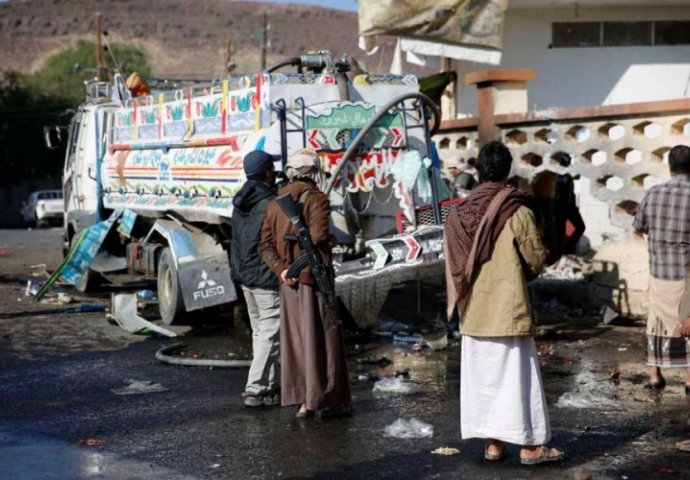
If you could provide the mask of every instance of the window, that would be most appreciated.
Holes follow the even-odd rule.
[[[652,22],[603,22],[603,46],[648,46],[652,45]]]
[[[690,44],[690,22],[686,21],[667,21],[663,22],[654,22],[654,40],[655,45],[686,45]]]
[[[552,24],[552,47],[592,47],[601,45],[601,26],[600,22],[579,22],[577,23],[556,23]]]
[[[639,22],[565,22],[552,24],[552,48],[603,47],[648,46],[690,45],[690,21],[643,21]]]

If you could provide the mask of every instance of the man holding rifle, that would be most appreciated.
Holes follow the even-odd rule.
[[[329,230],[330,202],[321,189],[326,182],[317,153],[312,150],[304,149],[295,152],[287,161],[286,172],[290,183],[279,191],[278,198],[269,204],[262,230],[260,249],[260,256],[280,279],[281,402],[283,406],[300,405],[296,418],[307,418],[317,413],[323,417],[345,415],[352,412],[350,389],[341,327],[336,307]]]

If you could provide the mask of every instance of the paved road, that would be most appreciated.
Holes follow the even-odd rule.
[[[664,479],[690,478],[689,457],[671,450],[672,442],[689,435],[688,406],[678,371],[668,378],[671,384],[662,395],[649,394],[642,389],[642,324],[598,328],[585,315],[539,339],[555,444],[567,451],[567,459],[563,464],[538,468],[519,467],[516,448],[510,448],[507,460],[492,465],[482,460],[482,442],[459,440],[459,354],[457,344],[442,352],[426,351],[417,356],[409,348],[354,338],[348,345],[356,415],[348,419],[295,421],[293,408],[249,411],[240,404],[246,370],[173,367],[154,360],[154,352],[171,341],[132,336],[109,324],[102,314],[59,314],[56,306],[27,302],[20,282],[0,282],[0,479],[148,478],[153,479],[336,478],[437,479],[538,479],[575,478],[576,473],[590,472],[595,478]],[[233,329],[191,332],[184,338],[192,350],[214,355],[236,351],[239,345],[248,346],[247,332],[240,326]],[[411,380],[422,388],[415,395],[374,395],[371,383],[357,377],[366,372],[384,376],[409,367]],[[416,417],[435,426],[433,439],[404,440],[383,437],[383,428],[399,418]],[[128,379],[148,380],[162,384],[169,392],[118,397],[110,390],[123,386]],[[356,357],[389,354],[395,363],[385,368],[357,365]],[[567,391],[590,404],[585,408],[555,406]],[[440,457],[430,454],[431,449],[443,446],[460,448],[460,456]],[[410,294],[403,291],[393,293],[391,315],[403,307]],[[609,370],[617,366],[622,371],[620,387],[607,383]],[[80,439],[102,440],[103,445],[79,446]]]
[[[43,263],[52,271],[59,266],[62,261],[62,228],[54,227],[43,229],[0,229],[0,279],[16,278],[30,274],[30,266]]]

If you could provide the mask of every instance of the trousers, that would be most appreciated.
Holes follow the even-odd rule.
[[[249,371],[247,383],[245,389],[245,395],[259,395],[272,394],[279,391],[278,380],[280,376],[279,368],[280,322],[280,305],[278,289],[271,289],[242,286],[246,302],[252,330],[252,340],[253,358]]]

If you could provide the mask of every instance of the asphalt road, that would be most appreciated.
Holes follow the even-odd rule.
[[[515,479],[594,478],[665,479],[690,478],[690,456],[672,450],[673,441],[690,436],[688,404],[679,371],[667,377],[670,384],[662,394],[648,394],[639,384],[644,381],[642,323],[599,328],[588,315],[573,317],[538,340],[555,444],[567,452],[563,464],[533,468],[519,466],[517,447],[509,447],[507,459],[494,464],[482,460],[483,446],[480,440],[461,441],[459,429],[459,349],[455,343],[443,352],[413,353],[410,347],[352,337],[348,347],[356,414],[347,419],[296,421],[293,407],[256,411],[243,408],[240,397],[246,377],[246,370],[175,367],[157,362],[153,353],[173,341],[130,335],[107,322],[103,313],[63,314],[60,306],[35,303],[23,295],[25,287],[17,275],[36,260],[58,258],[46,235],[26,231],[9,241],[0,231],[0,244],[23,245],[13,259],[11,268],[0,258],[0,322],[0,479],[246,479],[254,478]],[[243,326],[209,331],[192,331],[182,339],[204,356],[220,356],[248,348],[248,336]],[[358,379],[365,372],[387,377],[402,369],[409,369],[410,379],[421,391],[413,395],[373,394],[371,381]],[[384,428],[397,419],[416,417],[434,426],[433,438],[400,439],[384,437]],[[129,379],[159,382],[167,392],[124,396],[116,395],[110,390],[123,387]],[[357,364],[357,357],[388,354],[394,363],[386,368]],[[397,315],[412,296],[403,291],[394,292],[387,313]],[[431,449],[446,446],[459,448],[460,455],[444,457],[430,454]],[[621,369],[620,386],[607,382],[611,368]],[[107,302],[107,294],[92,298],[75,297],[75,301]],[[570,397],[584,409],[565,402]]]

